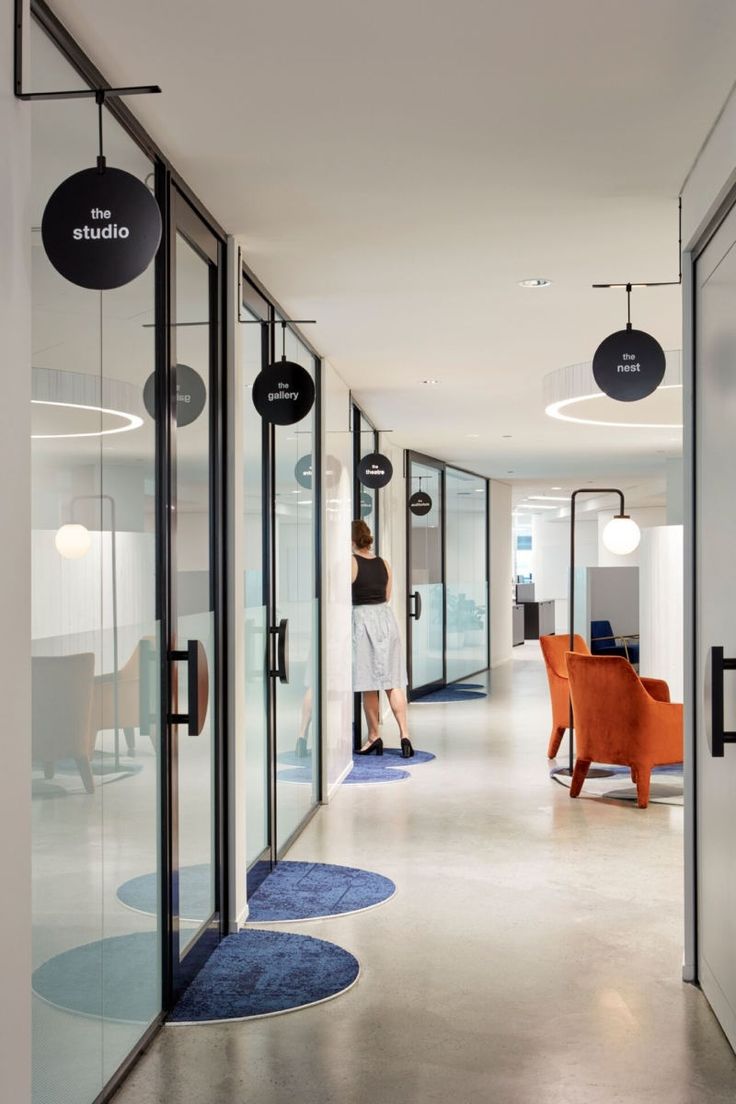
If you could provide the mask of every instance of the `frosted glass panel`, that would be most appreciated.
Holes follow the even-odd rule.
[[[487,552],[487,480],[448,467],[445,472],[446,502],[446,561],[445,565],[447,616],[446,663],[446,680],[451,683],[488,667]]]
[[[410,494],[420,490],[431,497],[432,506],[428,513],[420,516],[410,512],[410,604],[412,612],[420,615],[411,619],[411,689],[415,690],[432,683],[441,682],[444,676],[444,642],[443,621],[444,609],[442,475],[440,469],[412,460],[409,469]]]

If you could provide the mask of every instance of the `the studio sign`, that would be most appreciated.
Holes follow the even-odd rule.
[[[161,239],[162,227],[160,212],[155,198],[140,179],[120,169],[106,167],[101,171],[96,168],[82,170],[62,182],[51,196],[44,211],[41,228],[43,245],[51,263],[60,274],[76,285],[93,290],[108,290],[125,285],[143,273],[154,258]]]
[[[610,335],[600,344],[593,358],[593,373],[597,386],[610,398],[624,402],[638,401],[652,394],[661,384],[665,374],[666,360],[664,351],[654,337],[644,331],[628,328]]]

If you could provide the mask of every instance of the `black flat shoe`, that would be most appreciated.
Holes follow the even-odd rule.
[[[296,756],[299,758],[306,758],[310,755],[305,737],[298,737],[296,744]]]
[[[374,753],[379,756],[383,756],[383,743],[382,738],[378,737],[364,748],[359,750],[355,754],[363,756]]]
[[[414,756],[414,750],[411,741],[407,738],[401,738],[401,758],[407,759]]]

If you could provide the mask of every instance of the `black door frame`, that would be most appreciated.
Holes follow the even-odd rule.
[[[277,757],[278,709],[277,678],[271,672],[275,669],[273,632],[269,631],[265,645],[267,758],[268,780],[267,799],[268,845],[250,864],[247,874],[247,895],[251,896],[305,828],[322,803],[322,698],[321,687],[322,665],[321,619],[317,618],[317,707],[313,717],[313,751],[317,782],[317,798],[310,811],[291,836],[278,847]],[[262,493],[262,532],[263,598],[269,630],[277,627],[275,486],[276,438],[275,426],[263,421],[261,433]],[[239,257],[239,308],[244,307],[261,321],[261,368],[278,359],[281,319],[288,316],[268,294]],[[322,501],[321,385],[322,363],[320,357],[295,326],[287,323],[286,327],[308,350],[312,358],[315,383],[315,424],[313,450],[312,479],[314,514],[317,520],[315,531],[315,598],[321,602],[321,511]]]
[[[447,614],[446,571],[447,559],[446,476],[447,470],[457,471],[485,482],[485,507],[486,515],[485,538],[486,636],[487,665],[477,670],[463,675],[451,683],[461,682],[490,669],[491,640],[490,633],[490,482],[489,478],[471,470],[413,450],[404,450],[404,469],[406,488],[405,530],[406,534],[406,602],[408,697],[411,702],[447,685]],[[413,461],[437,469],[440,473],[440,480],[442,513],[441,517],[442,535],[441,547],[443,592],[443,678],[419,687],[412,687],[413,618],[411,608],[411,512],[409,508],[409,500],[412,494],[411,467]]]
[[[362,456],[361,435],[364,431],[372,432],[374,451],[379,451],[380,435],[374,424],[350,394],[350,428],[352,435],[353,469],[353,494],[352,498],[353,508],[352,514],[353,520],[358,520],[362,517],[361,508],[362,485],[358,478],[358,467]],[[362,746],[363,718],[361,692],[353,693],[353,748],[357,751]],[[380,489],[376,488],[374,493],[375,513],[372,526],[375,553],[380,555]]]
[[[172,1007],[228,930],[226,738],[227,727],[225,674],[227,651],[225,616],[225,535],[224,340],[226,247],[174,184],[169,182],[165,244],[167,277],[160,300],[166,313],[157,319],[157,330],[166,332],[165,361],[157,364],[161,397],[159,431],[161,435],[158,530],[162,548],[159,564],[158,588],[161,601],[161,722],[166,768],[162,775],[167,815],[162,818],[162,883],[166,888],[165,908],[162,912],[165,969],[163,982],[166,1008]],[[177,639],[176,580],[177,576],[176,483],[176,239],[179,234],[209,266],[210,376],[206,382],[209,396],[209,460],[208,464],[210,603],[214,618],[214,671],[209,673],[214,747],[214,855],[215,909],[184,957],[180,958],[179,874],[178,727],[167,719],[178,712],[178,663],[172,659],[173,650],[185,648],[185,642]]]

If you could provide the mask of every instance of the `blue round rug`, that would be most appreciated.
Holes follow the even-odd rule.
[[[487,697],[485,690],[473,690],[458,686],[448,686],[432,692],[412,701],[410,705],[444,703],[453,703],[479,701]]]
[[[379,905],[394,895],[397,886],[389,879],[371,871],[334,864],[282,861],[270,872],[249,899],[249,923],[288,922],[322,918],[365,910]],[[181,898],[187,902],[187,916],[182,919],[197,922],[206,919],[211,911],[211,867],[207,864],[182,867],[179,872]],[[157,875],[149,873],[124,882],[117,890],[117,898],[127,907],[149,915],[157,915]]]
[[[249,930],[224,938],[171,1013],[170,1022],[176,1024],[214,1022],[274,1015],[328,1000],[347,990],[357,981],[361,967],[353,955],[332,943],[306,936],[278,932]],[[118,936],[77,947],[51,958],[33,973],[33,990],[40,998],[64,1010],[117,1022],[148,1023],[158,1012],[156,996],[148,987],[131,986],[130,979],[145,970],[158,970],[158,935],[151,932]]]

